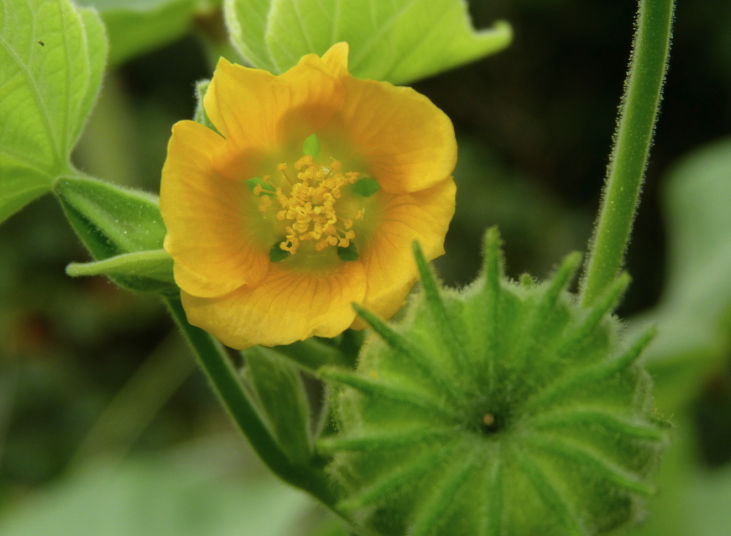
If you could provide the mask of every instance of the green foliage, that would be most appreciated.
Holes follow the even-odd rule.
[[[166,229],[161,217],[157,200],[154,196],[91,179],[74,177],[58,180],[54,186],[54,192],[62,207],[69,222],[97,262],[84,265],[70,265],[69,275],[90,275],[105,274],[122,287],[135,291],[164,293],[168,294],[177,292],[173,285],[172,260],[162,249]]]
[[[251,65],[278,74],[294,66],[304,54],[313,53],[321,55],[337,42],[346,41],[350,44],[350,72],[357,77],[391,81],[396,84],[406,84],[503,50],[512,40],[512,30],[506,22],[498,21],[492,29],[474,31],[465,0],[400,0],[385,2],[371,0],[225,0],[226,19],[234,45]]]
[[[271,429],[280,446],[293,463],[309,463],[312,456],[312,443],[310,431],[310,411],[303,382],[296,367],[292,363],[269,348],[253,347],[245,352],[246,368],[246,375],[251,380],[259,402],[266,416]]]
[[[192,20],[198,12],[211,10],[217,1],[208,2],[196,0],[79,0],[81,5],[95,8],[101,16],[107,29],[110,45],[109,64],[115,66],[142,53],[152,50],[181,37],[190,30]]]
[[[669,235],[673,238],[669,252],[670,268],[668,279],[668,295],[665,302],[668,306],[681,303],[689,309],[701,308],[700,314],[709,319],[717,319],[728,311],[731,306],[731,261],[731,212],[729,205],[731,194],[731,139],[727,138],[698,150],[679,161],[672,170],[667,180],[665,199]]]
[[[86,263],[72,263],[67,267],[66,272],[70,277],[105,275],[120,283],[126,288],[133,291],[172,294],[176,294],[180,291],[175,283],[173,275],[173,259],[165,250],[152,250],[118,255],[101,261]]]
[[[660,335],[648,350],[647,364],[656,379],[658,403],[664,411],[673,412],[684,409],[697,394],[702,383],[712,371],[726,362],[731,340],[728,334],[731,309],[731,213],[728,209],[728,201],[731,197],[731,139],[726,139],[692,153],[680,161],[670,172],[665,194],[665,210],[668,224],[669,254],[668,285],[660,304],[655,310],[635,320],[638,327],[652,323],[660,326]]]
[[[340,434],[318,441],[318,450],[335,456],[331,471],[348,492],[336,507],[366,528],[366,534],[400,535],[547,534],[564,535],[607,534],[641,519],[645,498],[655,490],[649,480],[666,439],[664,427],[652,413],[651,378],[636,362],[652,335],[647,332],[630,344],[621,339],[619,323],[609,315],[629,283],[627,277],[620,278],[591,309],[582,309],[566,290],[581,261],[579,255],[570,255],[548,283],[538,284],[524,278],[527,284],[510,282],[503,277],[496,229],[489,231],[484,275],[466,292],[440,289],[420,251],[416,250],[423,291],[409,307],[403,324],[389,325],[365,310],[357,310],[379,336],[365,344],[356,373],[334,368],[321,369],[323,379],[340,386],[335,399]]]
[[[242,536],[288,536],[298,519],[311,504],[305,495],[271,479],[242,483],[203,468],[203,460],[195,458],[193,464],[162,457],[129,460],[121,465],[108,463],[91,466],[63,481],[48,494],[31,500],[20,509],[0,520],[0,532],[5,536],[37,536],[46,534],[56,536],[228,536],[235,534]],[[219,452],[213,451],[206,454],[214,457]]]
[[[280,444],[277,435],[284,427],[290,426],[298,417],[277,416],[266,420],[257,406],[263,404],[267,411],[284,409],[272,399],[258,400],[245,386],[238,371],[231,362],[222,345],[208,333],[188,323],[185,311],[178,297],[167,297],[166,302],[172,315],[188,342],[195,351],[198,362],[210,380],[220,401],[227,410],[239,429],[244,434],[255,451],[272,472],[287,482],[310,493],[325,504],[333,504],[337,490],[327,478],[320,463],[316,463],[305,456],[295,456],[296,462],[292,461],[285,450],[291,448]],[[280,368],[280,386],[284,376]],[[261,363],[261,368],[272,364]],[[305,407],[300,405],[298,412]],[[297,403],[297,395],[293,400]],[[267,396],[276,394],[271,392]],[[290,434],[290,430],[283,435]]]
[[[127,253],[161,249],[166,231],[160,212],[157,198],[148,194],[87,178],[64,178],[54,184],[54,192],[62,206],[70,223],[91,253],[95,260],[103,260],[116,255]]]
[[[104,67],[106,48],[104,30],[98,17],[92,10],[75,8],[68,0],[16,0],[0,3],[0,128],[0,222],[36,198],[50,191],[54,178],[73,173],[69,158],[96,98]]]

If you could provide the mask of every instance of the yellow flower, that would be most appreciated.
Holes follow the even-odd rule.
[[[160,205],[168,231],[164,246],[174,259],[174,274],[189,321],[213,334],[228,346],[242,349],[258,344],[272,346],[316,336],[333,337],[349,327],[363,328],[350,305],[355,302],[388,319],[401,307],[418,274],[410,245],[418,239],[428,260],[443,254],[443,241],[455,208],[455,185],[451,175],[456,163],[457,149],[451,121],[425,97],[411,89],[350,76],[347,69],[348,45],[340,42],[321,57],[307,54],[294,68],[279,76],[220,60],[203,103],[207,113],[218,133],[193,121],[180,121],[174,126],[163,171]]]

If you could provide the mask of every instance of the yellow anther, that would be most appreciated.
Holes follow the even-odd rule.
[[[254,187],[253,192],[254,195],[259,195],[262,191],[262,186],[259,184],[258,184]]]
[[[281,187],[276,186],[276,201],[280,208],[276,215],[278,221],[288,222],[286,240],[280,243],[280,248],[294,254],[302,242],[313,241],[317,251],[336,246],[347,247],[354,238],[353,221],[362,219],[363,213],[361,209],[349,218],[339,218],[336,204],[343,194],[341,187],[355,182],[359,177],[358,172],[339,172],[342,166],[339,161],[333,160],[328,167],[315,164],[312,156],[305,155],[293,164],[297,171],[295,180],[286,174],[287,165],[283,162],[277,166],[277,170],[282,172],[287,182],[281,186],[289,189],[289,193],[283,192]],[[267,194],[261,197],[259,210],[265,214],[273,202]],[[257,195],[269,193],[258,184],[253,192]],[[266,175],[262,181],[267,182],[272,178]]]
[[[305,166],[311,166],[313,163],[313,157],[310,155],[304,155],[303,157],[298,160],[295,164],[295,168],[298,170],[302,169]]]
[[[260,212],[265,213],[267,212],[268,208],[272,205],[272,201],[268,195],[266,195],[261,198],[261,201],[259,207]]]

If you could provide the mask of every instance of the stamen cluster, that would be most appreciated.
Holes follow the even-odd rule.
[[[357,220],[362,218],[362,210],[358,210],[352,218],[339,216],[335,206],[337,201],[342,195],[341,187],[355,183],[361,175],[356,172],[340,173],[341,163],[335,159],[326,167],[315,163],[312,155],[305,155],[296,162],[294,166],[297,171],[296,179],[292,180],[287,173],[287,163],[280,163],[277,168],[291,187],[288,195],[284,193],[281,187],[276,187],[273,194],[282,209],[277,212],[277,220],[292,222],[286,229],[286,240],[280,243],[280,248],[292,254],[296,253],[302,241],[314,240],[317,251],[321,251],[331,246],[347,248],[355,237],[355,233],[352,229],[353,219]],[[261,213],[266,213],[273,203],[269,195],[263,195],[259,207]],[[253,191],[256,196],[267,192],[266,188],[258,184]],[[271,176],[264,176],[264,183],[269,184]]]

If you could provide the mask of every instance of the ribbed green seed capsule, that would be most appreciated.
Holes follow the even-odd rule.
[[[651,379],[636,362],[651,333],[626,345],[620,338],[621,325],[610,313],[628,285],[628,278],[623,275],[593,309],[581,309],[566,288],[581,262],[577,253],[568,257],[550,281],[538,285],[509,282],[502,275],[497,229],[488,231],[484,274],[464,292],[439,288],[417,245],[415,249],[423,286],[401,325],[390,325],[364,310],[357,310],[377,334],[364,347],[356,373],[332,368],[321,370],[322,378],[337,386],[334,398],[339,434],[318,442],[320,452],[334,456],[330,470],[349,493],[337,507],[363,528],[363,534],[424,536],[581,535],[605,534],[632,524],[643,516],[643,498],[654,491],[649,479],[666,438],[663,424],[652,414]]]

